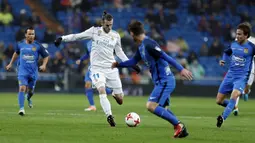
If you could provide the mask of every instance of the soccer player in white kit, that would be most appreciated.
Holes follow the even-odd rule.
[[[116,31],[112,30],[113,22],[113,16],[106,12],[104,12],[102,18],[102,27],[92,27],[88,29],[83,32],[76,34],[71,34],[60,37],[55,40],[55,45],[58,46],[62,42],[60,41],[67,42],[88,39],[92,39],[92,45],[90,58],[91,64],[91,75],[90,75],[93,85],[98,89],[100,99],[100,103],[105,114],[106,114],[108,123],[113,127],[115,126],[115,122],[113,116],[112,117],[111,105],[107,97],[106,90],[105,88],[108,87],[113,90],[113,96],[117,102],[120,106],[123,102],[123,96],[124,96],[122,88],[122,84],[119,76],[119,72],[117,68],[112,69],[111,66],[114,61],[115,63],[114,52],[123,61],[129,60],[124,53],[121,47],[120,35]],[[139,73],[139,69],[134,68]]]

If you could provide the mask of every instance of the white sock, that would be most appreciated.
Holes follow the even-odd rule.
[[[108,99],[106,94],[103,94],[99,95],[100,99],[100,103],[103,110],[106,115],[107,116],[112,115],[111,106],[111,105]]]
[[[239,101],[240,97],[238,97],[236,101],[235,107],[236,106],[237,108]]]

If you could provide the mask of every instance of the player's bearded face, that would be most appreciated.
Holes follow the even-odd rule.
[[[28,29],[26,34],[25,35],[27,41],[29,42],[33,42],[35,37],[35,31],[33,30]]]
[[[104,20],[103,23],[103,29],[105,33],[109,33],[111,31],[113,24],[113,19],[109,21],[108,20]]]
[[[239,43],[243,43],[247,38],[247,35],[244,35],[244,34],[243,30],[239,29],[237,29],[236,34],[236,38]]]

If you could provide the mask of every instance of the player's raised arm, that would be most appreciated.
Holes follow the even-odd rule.
[[[59,46],[63,40],[63,42],[66,42],[75,41],[87,39],[92,39],[93,37],[95,27],[94,26],[88,29],[83,32],[76,34],[71,34],[62,36],[58,38],[54,41],[55,46]]]

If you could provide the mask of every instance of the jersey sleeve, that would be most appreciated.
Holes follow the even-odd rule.
[[[223,61],[227,61],[232,54],[232,51],[231,46],[228,46],[228,48],[224,50],[223,56],[222,59]]]
[[[151,45],[147,45],[146,48],[146,49],[150,56],[151,56],[155,59],[157,59],[155,60],[159,59],[162,53],[162,52],[161,48],[156,45],[155,46]]]
[[[39,43],[40,48],[38,52],[39,52],[40,55],[44,58],[49,56],[49,52],[40,44]]]
[[[20,52],[19,44],[16,44],[15,51],[19,56]]]
[[[117,42],[115,47],[115,51],[116,55],[120,58],[122,62],[129,60],[128,59],[124,52],[123,51],[122,47],[121,46],[121,39],[119,33],[118,36]]]
[[[63,36],[62,35],[62,40],[65,42],[75,41],[89,39],[93,39],[93,38],[95,31],[95,27],[92,27],[88,29],[83,32],[76,34],[71,34]]]

